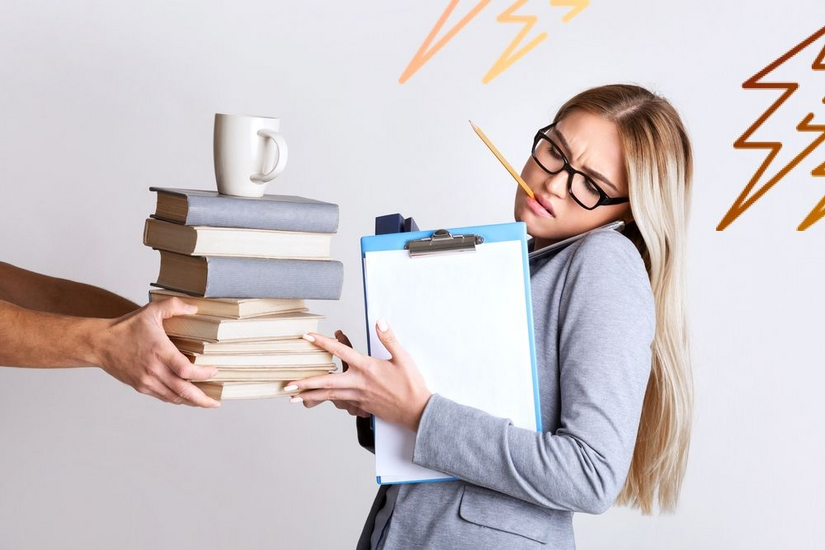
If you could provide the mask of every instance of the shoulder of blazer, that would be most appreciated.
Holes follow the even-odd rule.
[[[630,239],[620,232],[613,229],[599,229],[588,234],[573,243],[568,248],[570,252],[568,264],[576,260],[591,262],[590,257],[599,258],[600,263],[617,261],[628,262],[637,272],[646,274],[642,257],[635,245]]]

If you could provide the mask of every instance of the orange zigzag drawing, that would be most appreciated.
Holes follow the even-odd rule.
[[[451,0],[442,14],[399,78],[399,83],[403,84],[426,63],[488,5],[491,0],[481,0],[457,23],[440,39],[433,46],[433,41],[461,0]],[[523,6],[528,0],[517,0],[496,17],[498,23],[522,23],[523,27],[483,78],[482,83],[487,84],[546,38],[548,33],[542,32],[514,54],[514,50],[518,47],[538,20],[537,15],[516,15],[514,12]],[[589,0],[549,0],[552,7],[572,7],[562,20],[566,24],[589,5]]]
[[[762,82],[762,78],[825,35],[825,27],[823,27],[743,83],[744,89],[777,89],[785,91],[734,143],[736,149],[764,149],[771,151],[725,215],[717,227],[717,231],[722,231],[741,215],[825,140],[825,124],[811,124],[814,114],[810,113],[796,126],[796,130],[802,132],[819,132],[811,144],[798,154],[749,198],[747,198],[782,147],[782,142],[752,142],[747,140],[799,87],[799,82]],[[798,227],[799,231],[805,230],[825,215],[825,195]],[[825,70],[825,45],[811,66],[812,70]],[[810,172],[814,176],[825,176],[825,161]],[[825,103],[825,97],[821,100]]]

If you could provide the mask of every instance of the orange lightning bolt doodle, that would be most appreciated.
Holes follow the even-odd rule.
[[[804,219],[797,229],[801,231],[805,230],[823,217],[825,217],[825,195],[810,213]],[[810,115],[799,125],[798,130],[805,131],[819,131],[820,135],[817,139],[817,144],[822,142],[823,136],[825,136],[825,125],[808,125],[812,117]],[[812,68],[816,70],[825,70],[825,46],[813,64]],[[825,177],[825,162],[824,162],[812,170],[811,174],[816,177]],[[825,97],[823,97],[821,102],[825,103]]]
[[[572,7],[573,9],[568,12],[561,20],[566,24],[582,11],[589,5],[589,0],[550,0],[550,4],[555,7]]]
[[[770,151],[764,161],[717,226],[717,231],[722,231],[750,207],[825,140],[825,124],[810,124],[814,116],[811,112],[795,128],[801,132],[818,132],[819,134],[809,146],[799,153],[751,196],[747,198],[765,171],[782,148],[782,142],[764,142],[748,141],[752,134],[800,87],[797,82],[762,82],[763,78],[792,57],[825,35],[825,26],[743,83],[743,89],[777,89],[785,91],[734,143],[736,149],[764,149]],[[804,230],[825,215],[825,196],[797,229]],[[825,70],[823,59],[825,55],[825,46],[812,65],[812,70]],[[813,176],[825,176],[825,162],[812,171]]]
[[[491,0],[480,0],[470,12],[448,31],[446,35],[439,40],[432,48],[428,50],[429,46],[459,2],[461,0],[451,0],[449,4],[429,34],[404,71],[399,79],[399,83],[403,84],[411,76],[417,71],[485,7],[488,5]]]
[[[439,40],[433,44],[436,37],[461,0],[450,0],[448,5],[399,78],[399,83],[403,84],[452,39],[489,4],[491,0],[481,0]],[[525,38],[538,20],[538,15],[514,15],[514,12],[524,5],[528,0],[517,0],[503,12],[497,16],[496,20],[501,23],[522,23],[523,27],[483,78],[482,83],[487,84],[536,46],[548,36],[546,32],[541,33],[514,54],[514,51]],[[566,24],[589,5],[589,0],[550,0],[550,5],[556,7],[572,7],[562,20]]]
[[[511,42],[481,81],[485,84],[489,82],[547,37],[547,32],[542,32],[529,43],[513,55],[513,52],[526,36],[537,21],[538,17],[534,15],[525,15],[517,16],[512,14],[525,4],[528,0],[518,0],[498,16],[496,20],[501,23],[523,23],[524,25],[520,32]]]

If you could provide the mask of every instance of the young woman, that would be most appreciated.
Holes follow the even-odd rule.
[[[337,340],[313,333],[303,336],[341,359],[347,371],[293,382],[306,408],[327,400],[357,416],[373,414],[416,431],[413,462],[460,478],[456,481],[382,486],[359,541],[358,548],[536,548],[575,549],[572,521],[573,512],[603,513],[615,502],[651,513],[656,500],[663,512],[675,510],[688,456],[692,415],[692,383],[684,290],[685,248],[692,176],[692,153],[688,136],[677,113],[667,100],[636,85],[609,85],[586,90],[563,104],[551,124],[538,130],[521,176],[537,196],[533,201],[517,186],[514,219],[526,222],[532,251],[620,219],[627,223],[623,232],[601,228],[531,262],[531,283],[544,434],[512,426],[511,422],[430,392],[415,365],[383,318],[377,322],[377,333],[393,359],[380,361],[356,352],[339,330]]]

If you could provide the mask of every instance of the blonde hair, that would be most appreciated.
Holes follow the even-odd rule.
[[[625,483],[615,504],[641,509],[643,515],[651,515],[656,497],[661,511],[670,512],[675,510],[686,468],[689,451],[693,409],[693,385],[685,297],[686,242],[693,168],[690,140],[678,114],[667,100],[637,85],[613,84],[588,89],[571,98],[560,108],[555,118],[556,123],[576,109],[603,117],[616,125],[624,153],[624,165],[633,220],[628,223],[623,233],[633,242],[642,256],[650,280],[656,307],[656,329],[652,347],[651,375],[647,385],[633,457]]]

